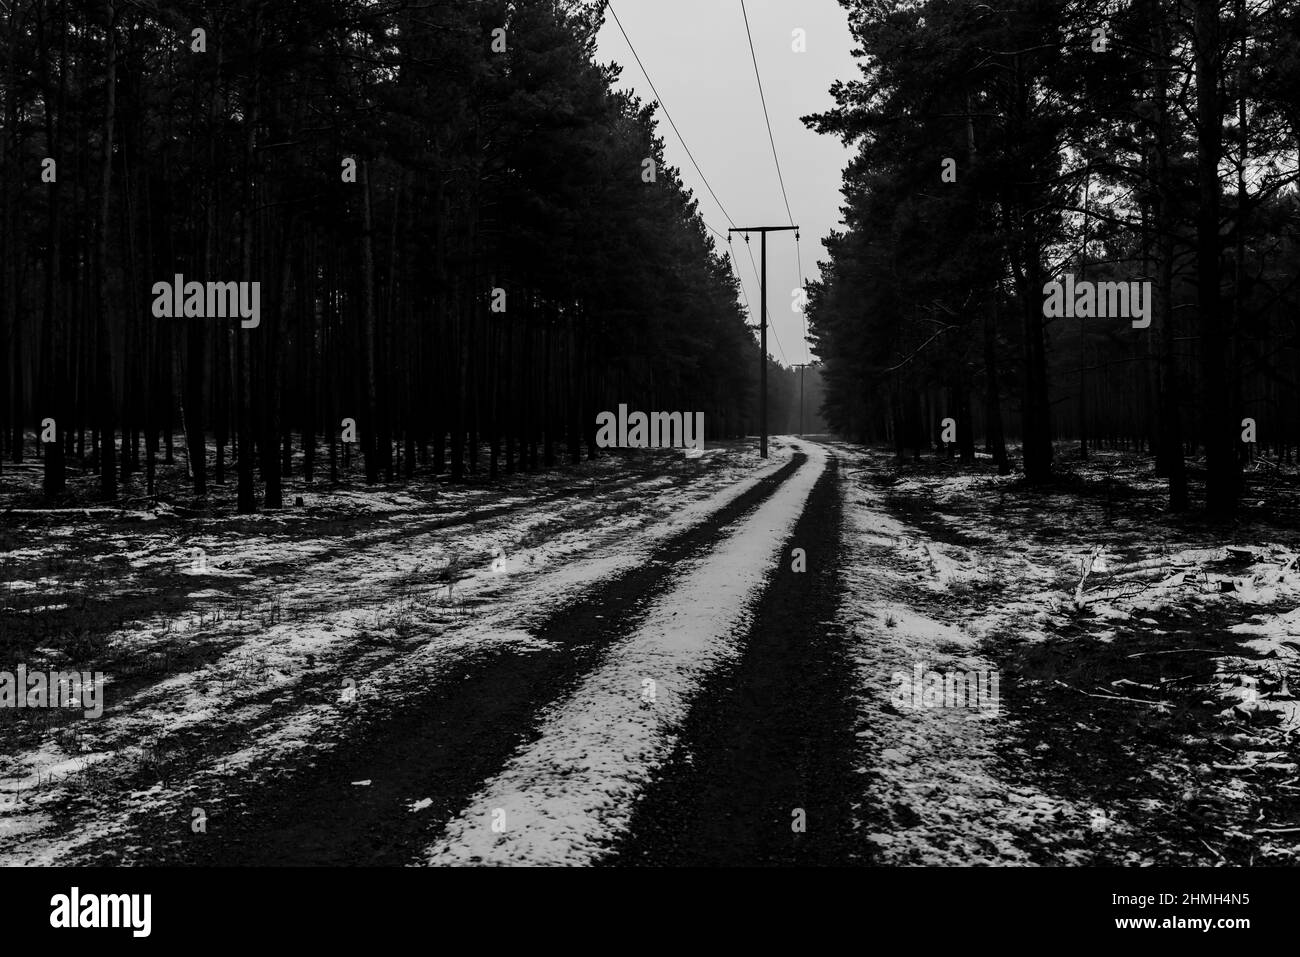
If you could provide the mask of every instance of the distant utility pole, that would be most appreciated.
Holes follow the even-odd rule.
[[[791,367],[800,369],[800,403],[799,434],[802,439],[804,432],[804,376],[808,363],[794,364]]]
[[[760,347],[760,409],[761,457],[768,458],[767,405],[766,339],[767,311],[766,286],[766,236],[768,232],[783,231],[796,231],[800,228],[794,224],[789,226],[733,228],[728,230],[728,234],[739,232],[745,234],[747,241],[749,232],[758,232],[761,236],[761,244],[760,317],[761,340]]]

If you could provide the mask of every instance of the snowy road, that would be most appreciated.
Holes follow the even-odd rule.
[[[594,862],[626,834],[637,801],[677,745],[682,725],[714,671],[734,665],[745,653],[744,637],[752,621],[750,611],[784,556],[784,548],[828,459],[819,446],[797,445],[807,457],[794,474],[709,551],[684,563],[673,586],[655,595],[633,633],[610,647],[574,692],[545,715],[539,737],[480,790],[429,854],[430,863],[481,863],[582,864]]]
[[[1080,618],[1074,555],[1032,532],[1037,514],[964,513],[954,503],[995,478],[923,477],[901,489],[888,457],[836,444],[782,439],[769,463],[742,449],[702,462],[595,463],[604,474],[527,479],[506,496],[459,492],[436,503],[373,495],[342,520],[337,500],[311,535],[289,524],[181,526],[213,556],[211,568],[174,570],[178,541],[166,520],[139,519],[88,538],[92,554],[117,550],[124,574],[104,599],[124,623],[108,642],[109,706],[97,722],[9,723],[0,786],[0,863],[324,865],[648,865],[1076,863],[1223,852],[1201,840],[1202,817],[1180,834],[1183,794],[1207,806],[1212,790],[1149,784],[1178,773],[1241,790],[1223,749],[1240,750],[1244,766],[1281,774],[1291,767],[1263,736],[1214,731],[1214,684],[1187,689],[1202,715],[1172,714],[1196,752],[1153,773],[1160,751],[1126,752],[1125,730],[1147,692],[1168,694],[1162,664],[1221,640],[1225,655],[1193,666],[1229,694],[1237,633],[1272,657],[1286,652],[1270,610],[1297,592],[1293,573],[1263,558],[1230,592],[1207,584],[1216,605],[1169,606],[1187,597],[1186,574],[1148,557],[1120,565],[1084,594],[1102,613]],[[36,615],[59,614],[48,584],[14,578],[7,599]],[[1076,756],[1103,753],[1123,787],[1093,790]],[[1188,630],[1228,612],[1226,594],[1253,618],[1216,637]],[[994,701],[950,700],[954,674],[975,689],[1002,676]],[[1139,615],[1150,627],[1133,654],[1112,625]],[[65,539],[51,534],[47,545],[9,554],[40,569]],[[1177,554],[1212,573],[1216,550],[1190,544]],[[1256,803],[1218,804],[1233,822],[1258,816]],[[1151,576],[1161,590],[1128,597],[1131,574]],[[1077,527],[1083,549],[1097,524],[1084,516]],[[113,672],[113,663],[140,659],[151,667]],[[1264,706],[1288,719],[1286,694]]]
[[[452,620],[438,605],[426,605],[403,575],[436,540],[419,530],[400,538],[371,533],[352,548],[295,543],[293,553],[316,560],[297,575],[269,540],[259,555],[246,543],[241,557],[281,573],[284,591],[310,598],[318,582],[398,580],[416,636],[405,648],[327,658],[328,649],[355,643],[357,611],[331,597],[242,638],[228,657],[281,656],[261,697],[214,691],[188,670],[146,685],[108,710],[99,741],[125,742],[143,727],[202,732],[231,728],[203,739],[202,754],[189,768],[135,773],[139,786],[123,798],[92,805],[82,795],[95,768],[122,765],[127,744],[55,763],[32,750],[2,821],[19,840],[0,850],[12,862],[406,863],[431,856],[451,860],[476,857],[469,845],[476,802],[513,780],[515,822],[499,860],[579,860],[607,849],[615,820],[623,823],[657,763],[671,755],[677,730],[711,671],[734,662],[756,603],[828,458],[818,446],[788,443],[770,466],[756,464],[703,496],[695,492],[656,515],[653,498],[643,490],[637,500],[650,523],[611,507],[580,525],[584,543],[565,546],[568,522],[546,543],[544,560],[512,548],[504,575],[470,576],[460,592],[485,596],[481,613]],[[552,834],[542,816],[529,825],[534,794],[550,794],[549,815],[572,824],[566,833]],[[420,641],[420,611],[437,615],[440,637]],[[341,680],[355,696],[344,704],[318,693]],[[208,829],[196,837],[187,823],[200,812]],[[379,605],[372,630],[382,631],[388,606]],[[538,523],[541,517],[509,515],[514,526]],[[300,672],[291,658],[314,648]],[[257,582],[256,565],[239,576]]]

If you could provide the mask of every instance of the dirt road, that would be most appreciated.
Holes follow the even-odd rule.
[[[124,625],[103,652],[107,668],[144,656],[160,664],[119,675],[102,722],[12,725],[18,753],[0,783],[0,863],[230,865],[778,865],[1294,861],[1299,807],[1289,746],[1294,706],[1281,670],[1291,653],[1285,624],[1300,588],[1290,551],[1261,549],[1251,565],[1142,514],[1113,520],[1109,472],[1103,501],[1078,490],[1021,492],[1008,478],[936,464],[906,468],[881,452],[784,439],[771,463],[734,456],[708,463],[597,464],[605,472],[581,481],[550,475],[535,502],[522,481],[505,503],[382,500],[385,519],[360,511],[318,526],[241,525],[224,533],[231,564],[172,588],[166,530],[90,537],[93,548],[123,547],[131,595],[105,591],[113,617],[154,605],[153,617]],[[925,687],[994,687],[993,701],[921,693]],[[197,524],[182,536],[222,554],[212,525]],[[455,575],[431,553],[485,556]],[[62,616],[73,605],[56,601],[31,613]],[[1081,582],[1077,554],[1093,556]]]

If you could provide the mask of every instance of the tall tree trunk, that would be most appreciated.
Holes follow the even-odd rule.
[[[1157,320],[1160,330],[1160,445],[1157,460],[1157,474],[1168,476],[1170,509],[1178,513],[1190,507],[1183,447],[1179,398],[1181,394],[1180,372],[1175,350],[1176,336],[1176,313],[1173,307],[1173,274],[1175,250],[1175,224],[1173,220],[1173,183],[1170,164],[1173,130],[1168,94],[1168,76],[1165,67],[1170,57],[1168,26],[1162,6],[1158,1],[1153,6],[1157,63],[1151,75],[1157,116],[1155,171],[1157,183],[1156,218],[1157,280]]]
[[[252,348],[248,330],[240,328],[233,331],[236,348],[236,389],[238,446],[237,509],[239,513],[252,513],[257,511],[253,474],[254,464],[254,441],[251,417]],[[262,32],[261,17],[263,8],[259,6],[253,11],[253,71],[249,86],[250,107],[247,115],[244,158],[245,208],[241,246],[242,276],[248,282],[252,272],[255,239],[253,210],[257,208],[258,194],[255,165],[257,139],[256,134],[260,118]]]
[[[378,417],[376,354],[376,325],[374,291],[374,259],[373,255],[370,164],[368,160],[360,164],[362,169],[362,206],[363,218],[361,242],[362,262],[363,333],[366,370],[366,414],[361,436],[367,485],[377,483],[379,463],[377,459]]]
[[[98,417],[100,437],[100,475],[101,493],[106,498],[115,498],[117,494],[117,479],[114,452],[114,393],[112,375],[112,353],[108,312],[112,296],[108,264],[109,219],[111,206],[112,169],[116,112],[116,0],[107,0],[105,88],[103,119],[103,149],[97,259],[99,301],[96,306],[97,324],[97,339]]]
[[[1235,432],[1231,418],[1231,396],[1226,363],[1230,343],[1222,312],[1220,250],[1220,192],[1219,167],[1222,157],[1222,104],[1220,88],[1222,45],[1219,0],[1194,0],[1194,52],[1198,142],[1197,157],[1199,206],[1196,233],[1196,259],[1200,365],[1207,476],[1206,505],[1209,514],[1223,517],[1235,511],[1239,492],[1239,466],[1235,452]]]
[[[18,147],[16,63],[18,40],[18,4],[8,4],[7,35],[5,44],[3,126],[0,132],[0,174],[5,184],[0,193],[0,240],[4,253],[0,268],[0,472],[3,472],[3,453],[8,427],[12,426],[20,441],[13,444],[17,462],[21,460],[21,388],[11,389],[11,369],[18,380],[22,359],[17,328],[17,248],[14,237],[15,206],[21,193],[17,187],[15,171]]]
[[[55,498],[65,492],[66,482],[64,431],[69,425],[65,400],[67,377],[61,297],[61,188],[57,180],[49,185],[48,201],[47,244],[43,327],[41,390],[43,413],[38,414],[38,420],[46,415],[55,420],[55,441],[45,444],[43,455],[43,489],[47,498]],[[51,157],[58,160],[63,158],[57,147],[59,140],[59,126],[65,100],[67,57],[67,31],[61,31],[63,39],[59,68],[60,74],[57,94],[53,95],[53,84],[49,76],[51,58],[43,22],[42,27],[46,137]]]

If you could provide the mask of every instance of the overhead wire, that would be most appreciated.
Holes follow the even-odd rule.
[[[743,304],[747,312],[753,313],[743,284],[740,280],[738,267],[735,259],[733,242],[730,236],[725,237],[717,230],[705,222],[704,224],[709,230],[727,241],[727,250],[733,275],[737,279]],[[770,322],[770,310],[767,315],[779,351],[785,364],[789,365],[778,337],[776,335],[775,325]],[[756,280],[758,279],[757,265],[754,261],[752,251],[746,243]]]
[[[744,0],[740,0],[740,4],[753,65],[767,132],[785,208],[787,212],[788,221],[791,226],[795,225],[790,206],[772,130],[761,77]],[[804,282],[798,233],[796,230],[797,288],[802,290]],[[776,333],[775,324],[772,324],[773,334],[780,349],[779,338]],[[806,315],[804,320],[804,346],[807,351],[806,335]],[[766,312],[766,302],[764,306]]]
[[[785,364],[789,365],[778,337],[776,331],[775,323],[771,320],[771,314],[766,302],[763,305],[764,318],[771,329],[779,351]],[[756,282],[758,282],[761,290],[762,284],[757,265],[754,259],[752,248],[746,237],[746,245]]]
[[[637,52],[612,5],[611,0],[606,0],[606,5],[615,21],[654,95],[691,162],[715,202],[733,228],[736,224],[718,197],[699,166],[671,115],[663,99],[659,94]]]
[[[766,125],[775,165],[790,225],[794,226],[794,220],[791,213],[782,173],[772,131],[756,55],[744,0],[740,0],[745,26]]]
[[[613,18],[666,118],[709,193],[732,227],[736,229],[735,222],[705,176],[669,111],[664,100],[657,90],[646,68],[610,0],[606,0],[606,6]],[[705,227],[719,237],[727,240],[733,274],[737,279],[746,310],[752,313],[736,264],[730,236],[725,236],[706,222]],[[753,259],[751,250],[750,255],[752,265]],[[757,266],[754,270],[757,279]]]
[[[802,268],[799,234],[796,230],[795,237],[797,270],[798,270],[795,293],[805,293],[805,283]],[[811,362],[811,353],[808,343],[808,333],[806,309],[806,299],[800,303],[799,313],[801,317],[803,330],[803,344],[807,361]]]
[[[665,116],[709,194],[734,230],[735,222],[707,179],[656,87],[610,0],[606,0],[605,4]],[[790,224],[794,225],[771,126],[744,1],[740,1],[770,144],[786,211]],[[743,301],[747,310],[752,311],[737,269],[730,236],[725,236],[706,222],[705,227],[720,238],[726,238],[733,272],[739,283]],[[784,363],[789,364],[780,341],[767,304],[763,303],[763,318],[771,328],[776,345]],[[746,236],[749,256],[756,281],[761,285],[757,267]],[[796,250],[798,261],[800,289],[803,283],[801,257],[796,234]]]
[[[745,309],[747,313],[752,312],[750,308],[744,286],[739,277],[739,270],[736,263],[731,238],[728,236],[728,255],[731,263],[731,267],[733,275],[736,279]]]

